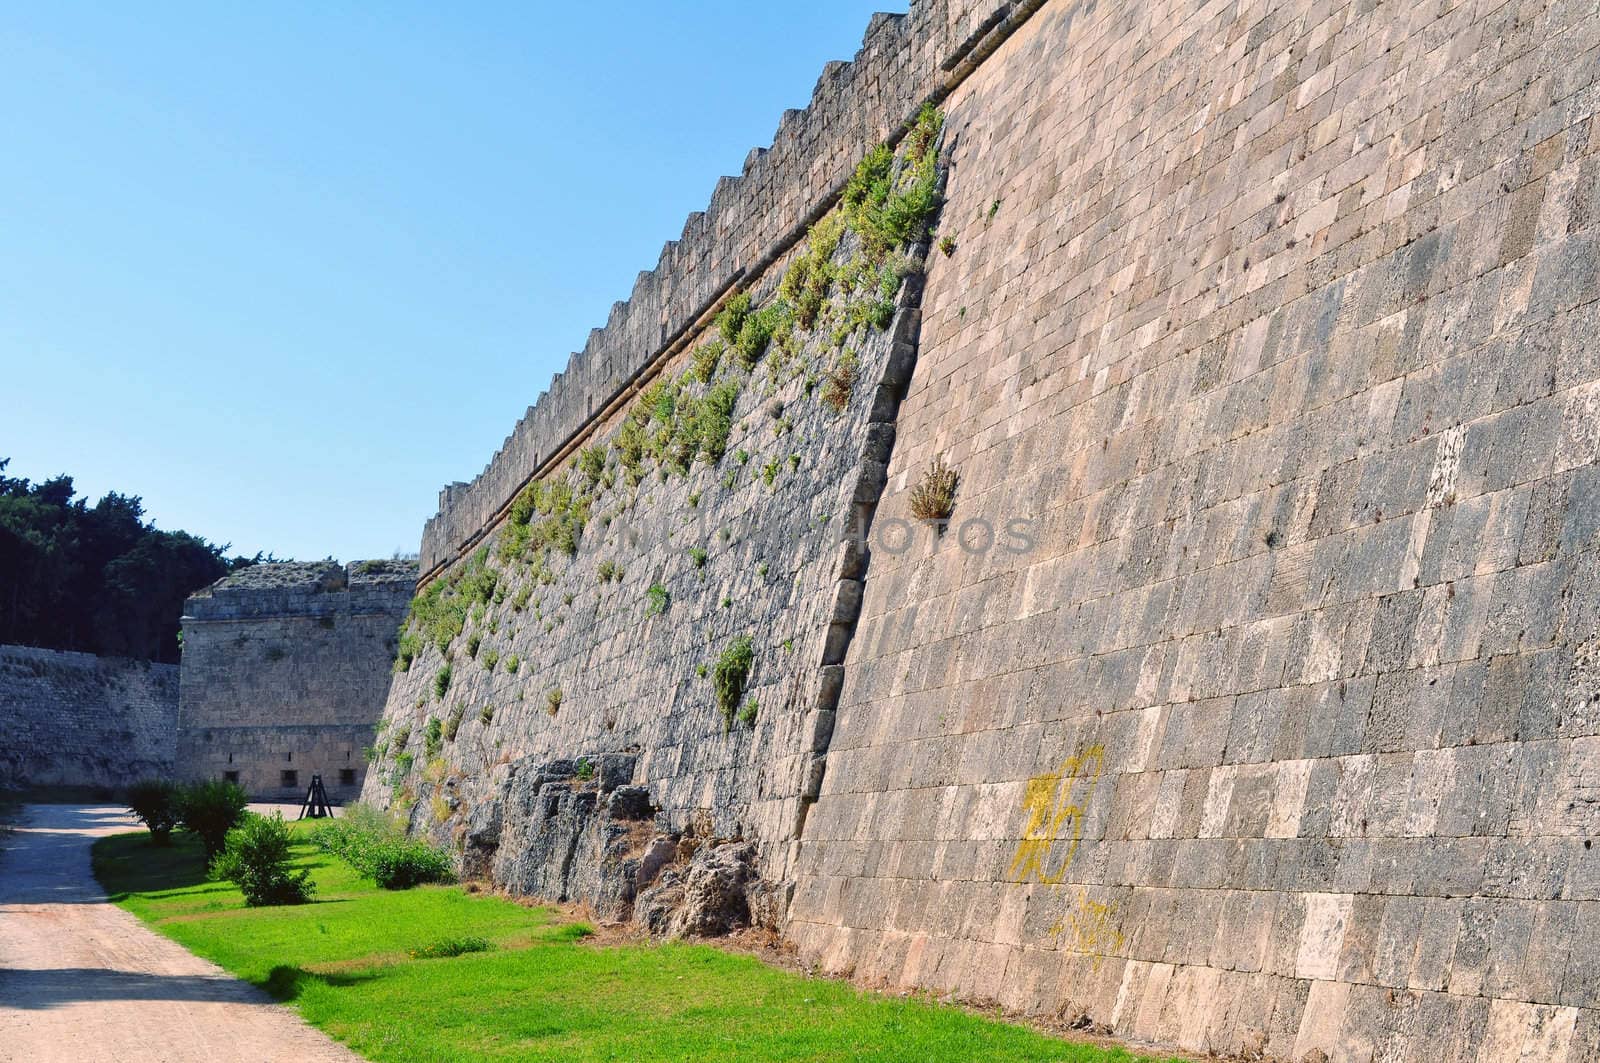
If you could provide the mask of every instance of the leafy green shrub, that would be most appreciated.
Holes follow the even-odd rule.
[[[414,959],[425,959],[446,958],[489,950],[492,946],[486,939],[474,936],[463,936],[444,939],[415,949],[408,950],[408,955]]]
[[[454,875],[447,855],[421,841],[407,839],[397,822],[374,809],[360,804],[349,807],[344,816],[314,830],[311,839],[318,848],[341,858],[362,875],[385,889],[405,889],[418,884],[453,882]]]
[[[433,683],[433,692],[436,699],[443,700],[450,687],[452,679],[452,666],[447,663],[440,668],[436,674]]]
[[[646,592],[648,603],[646,611],[647,616],[659,615],[665,611],[670,600],[670,595],[666,588],[658,582],[651,585]]]
[[[583,449],[579,454],[578,463],[580,471],[591,486],[598,484],[601,480],[605,470],[607,455],[607,447],[603,444],[597,444]]]
[[[725,732],[730,729],[736,714],[753,661],[753,646],[750,636],[740,636],[727,646],[715,664],[713,671],[713,681],[719,712],[723,718]]]
[[[746,701],[743,707],[739,710],[738,717],[739,722],[748,726],[753,726],[757,717],[758,707],[757,699],[753,697]]]
[[[586,758],[580,758],[576,765],[576,777],[581,781],[589,781],[593,780],[596,774],[596,770],[595,765]]]
[[[742,292],[732,298],[717,315],[715,322],[725,343],[731,345],[736,344],[751,307],[751,298],[748,292]]]
[[[442,722],[437,717],[430,717],[425,725],[424,736],[424,757],[431,760],[437,756],[442,746],[444,728]]]
[[[693,356],[693,373],[701,383],[710,383],[714,376],[725,348],[723,341],[719,339],[714,339],[698,347]]]
[[[721,460],[726,451],[726,445],[732,429],[732,414],[738,399],[740,388],[738,382],[730,379],[722,382],[710,389],[701,401],[696,426],[699,450],[706,460],[713,464]]]
[[[290,855],[291,837],[280,813],[274,812],[270,817],[247,813],[241,825],[228,832],[224,849],[212,866],[213,877],[233,881],[245,896],[246,904],[251,907],[298,904],[310,901],[315,889],[307,870],[291,871]]]
[[[137,782],[128,787],[127,798],[129,811],[146,825],[151,837],[151,843],[158,846],[169,845],[172,830],[179,824],[181,788],[171,781],[150,779]]]
[[[706,563],[708,555],[706,550],[700,547],[691,547],[688,551],[690,557],[693,564],[696,569],[703,569]]]
[[[248,801],[246,793],[235,783],[219,780],[208,780],[183,787],[180,795],[178,807],[182,828],[200,836],[209,865],[225,849],[228,832],[238,825],[244,815]]]
[[[505,663],[505,670],[511,674],[516,674],[520,666],[520,659],[518,655],[513,654]]]
[[[483,651],[480,658],[480,662],[486,670],[492,672],[496,667],[500,659],[500,655],[499,651],[491,648]]]
[[[398,642],[398,650],[396,659],[394,663],[394,672],[401,673],[409,671],[412,662],[420,653],[423,645],[422,640],[417,633],[402,629]]]

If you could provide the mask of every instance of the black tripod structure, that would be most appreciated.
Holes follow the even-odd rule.
[[[333,817],[333,813],[320,774],[312,774],[310,785],[304,799],[297,819]]]

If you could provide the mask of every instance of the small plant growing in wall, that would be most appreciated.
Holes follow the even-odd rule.
[[[688,552],[694,567],[698,570],[703,570],[708,556],[707,551],[700,547],[691,547]]]
[[[476,658],[481,645],[482,639],[481,634],[475,633],[469,637],[466,646],[467,654],[469,658]]]
[[[846,350],[828,371],[820,395],[821,401],[836,413],[841,413],[847,408],[858,376],[858,360],[853,351]]]
[[[949,467],[941,456],[936,457],[918,484],[912,489],[909,500],[911,513],[916,519],[931,523],[941,523],[947,520],[953,512],[959,479],[958,473]]]
[[[564,697],[562,689],[558,687],[550,690],[546,696],[546,708],[547,714],[553,717],[557,715],[560,710]]]
[[[505,671],[510,674],[515,674],[519,671],[520,663],[520,657],[514,654],[505,661]]]
[[[480,723],[486,726],[493,721],[495,713],[494,705],[486,704],[480,708],[478,716]]]
[[[754,658],[752,641],[749,636],[740,636],[728,645],[718,659],[713,670],[713,682],[718,710],[724,721],[724,733],[730,730],[741,701],[746,683]]]
[[[646,616],[652,616],[659,615],[665,611],[670,601],[670,594],[663,585],[658,582],[651,584],[646,593],[647,601]]]
[[[437,717],[430,717],[427,722],[424,733],[424,752],[426,759],[431,760],[436,757],[442,748],[443,734],[443,723]]]
[[[587,782],[594,779],[596,772],[595,766],[586,757],[579,759],[576,765],[576,775],[579,780]]]
[[[610,559],[606,559],[599,562],[597,566],[597,577],[601,583],[619,582],[623,575],[623,569],[618,563]]]
[[[956,242],[953,236],[946,234],[940,238],[938,245],[939,249],[947,258],[953,255],[956,248]]]
[[[433,689],[435,698],[442,701],[450,687],[452,678],[452,666],[447,663],[440,668],[434,677]]]
[[[747,726],[753,727],[757,717],[758,705],[756,698],[750,697],[738,713],[738,721]]]
[[[496,667],[499,661],[500,657],[499,651],[491,648],[483,651],[480,659],[481,663],[485,669],[492,672]]]
[[[444,729],[444,738],[449,741],[454,741],[465,713],[465,705],[458,703],[452,709],[445,722]]]

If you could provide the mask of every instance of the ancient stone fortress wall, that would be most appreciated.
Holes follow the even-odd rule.
[[[416,584],[415,561],[363,561],[344,566],[331,562],[262,564],[238,571],[190,598],[185,607],[175,770],[180,779],[222,778],[237,782],[255,797],[287,800],[302,797],[313,774],[320,774],[331,798],[355,799],[365,778],[366,755],[384,703],[399,625]]]
[[[696,892],[713,864],[760,877],[744,915],[776,924],[822,969],[1078,1021],[1141,1041],[1283,1059],[1590,1060],[1600,1058],[1600,571],[1599,125],[1600,15],[1592,3],[1116,3],[1061,0],[964,8],[922,0],[903,18],[875,17],[857,61],[825,73],[816,98],[689,227],[472,483],[447,489],[423,539],[429,582],[390,696],[368,797],[407,808],[414,828],[458,846],[465,868],[529,893],[579,898],[662,929],[694,928],[661,891]],[[814,238],[790,245],[879,138],[896,139],[924,99],[941,103],[945,202],[932,252],[892,299],[889,328],[851,334],[865,382],[839,412],[817,409],[804,380],[837,367],[831,342],[799,338],[800,384],[763,361],[740,391],[727,459],[642,481],[628,506],[598,498],[572,551],[531,564],[518,536],[557,541],[580,444],[614,455],[647,388],[688,371],[732,289],[765,303]],[[935,537],[909,519],[911,491],[939,455],[960,473],[952,527]],[[716,666],[743,636],[751,637],[750,715],[719,715]],[[515,510],[531,476],[547,509]],[[869,526],[868,552],[843,532]]]
[[[1592,3],[1073,3],[1051,0],[945,102],[951,167],[943,225],[958,249],[930,263],[920,344],[880,518],[904,512],[906,488],[933,453],[944,453],[963,476],[954,520],[1034,518],[1032,552],[966,554],[951,535],[933,552],[873,556],[820,796],[805,825],[789,933],[824,968],[1097,1023],[1129,1037],[1286,1059],[1593,1060],[1600,1057],[1600,566],[1600,121],[1600,14]]]
[[[751,150],[741,175],[720,180],[705,211],[690,214],[680,237],[667,243],[654,270],[640,273],[629,299],[614,304],[606,326],[592,331],[582,352],[575,353],[477,477],[442,490],[439,511],[425,526],[420,556],[424,578],[471,553],[498,520],[522,485],[555,465],[596,418],[630,401],[663,354],[683,349],[732,289],[750,287],[803,236],[808,227],[831,203],[865,152],[907,123],[926,99],[961,76],[1041,0],[918,0],[906,16],[874,15],[855,60],[826,65],[807,108],[784,112],[770,147]]]
[[[117,790],[139,779],[166,776],[172,769],[178,698],[178,666],[19,646],[0,646],[0,789]]]

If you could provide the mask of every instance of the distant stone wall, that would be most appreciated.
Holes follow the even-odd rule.
[[[172,770],[178,701],[179,671],[178,666],[26,647],[0,645],[0,788],[43,788],[115,790],[141,778],[167,775]]]
[[[183,619],[184,646],[177,737],[176,773],[183,779],[220,778],[235,780],[256,798],[287,799],[301,797],[313,774],[320,774],[331,797],[348,800],[359,793],[365,774],[364,749],[369,746],[387,693],[398,627],[415,586],[415,562],[356,562],[346,567],[331,562],[259,565],[240,571],[189,599]]]
[[[741,176],[721,178],[705,211],[690,214],[681,237],[666,244],[654,270],[641,272],[628,300],[614,304],[606,326],[593,330],[582,352],[574,354],[476,478],[441,490],[439,513],[425,524],[420,564],[424,580],[480,542],[520,487],[579,434],[675,342],[691,339],[695,323],[735,286],[750,284],[804,233],[806,227],[831,202],[866,151],[895,132],[974,60],[1039,3],[990,0],[918,0],[907,15],[875,14],[854,61],[827,63],[806,109],[785,111],[770,147],[752,149]]]

